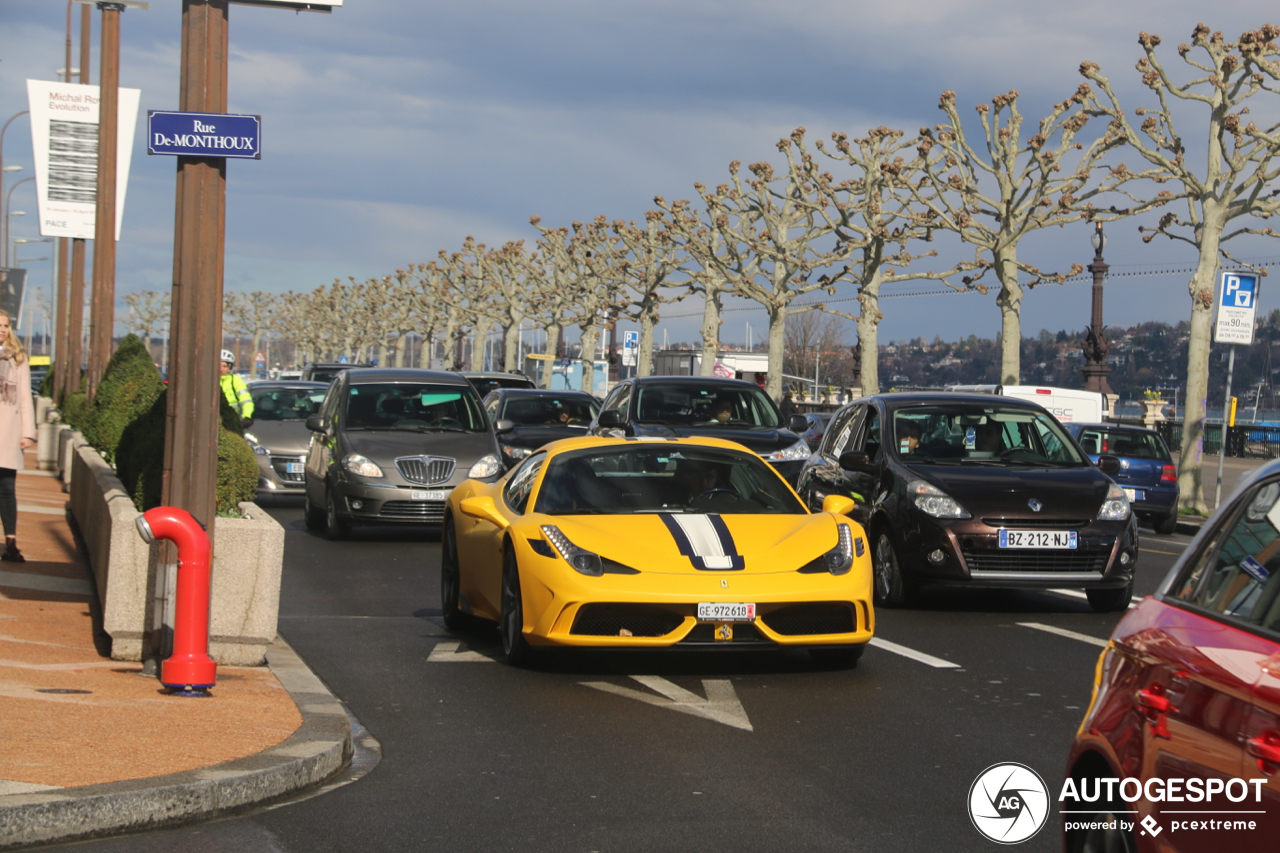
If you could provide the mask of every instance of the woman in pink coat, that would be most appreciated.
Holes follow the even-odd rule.
[[[16,472],[23,468],[23,451],[36,446],[36,434],[28,359],[19,338],[12,333],[10,318],[6,312],[0,310],[0,519],[5,531],[5,549],[0,555],[0,560],[19,562],[26,561],[16,545],[17,504],[15,490]]]

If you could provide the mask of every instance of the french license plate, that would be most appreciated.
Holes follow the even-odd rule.
[[[1145,494],[1144,490],[1139,490],[1127,488],[1122,489],[1130,502],[1145,500]]]
[[[697,620],[704,622],[722,622],[753,621],[756,616],[756,604],[749,603],[700,602],[697,606]]]
[[[447,497],[447,492],[442,490],[410,490],[410,499],[414,501],[444,501]]]
[[[1026,530],[1012,530],[1000,529],[999,534],[999,547],[1015,549],[1077,549],[1077,531],[1048,531]]]
[[[304,474],[304,463],[291,462],[293,463],[286,463],[286,473],[291,474]]]

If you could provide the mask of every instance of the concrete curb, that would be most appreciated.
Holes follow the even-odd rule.
[[[348,765],[353,752],[351,726],[343,707],[285,641],[278,637],[267,653],[269,667],[293,699],[304,720],[292,737],[265,752],[212,767],[159,777],[65,789],[0,796],[0,849],[101,836],[208,818],[320,784]]]
[[[1207,521],[1207,517],[1193,516],[1188,516],[1179,519],[1176,528],[1176,532],[1182,534],[1192,536],[1198,535],[1203,526]]]

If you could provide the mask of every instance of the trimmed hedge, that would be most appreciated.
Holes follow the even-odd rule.
[[[164,383],[147,349],[136,335],[129,334],[123,340],[107,364],[81,431],[89,444],[99,451],[107,462],[114,464],[120,438],[126,427],[149,410],[164,389]]]
[[[163,473],[163,453],[166,425],[166,391],[162,392],[149,409],[125,428],[119,440],[116,464],[117,473],[140,512],[160,505]],[[252,450],[241,434],[226,427],[231,422],[239,429],[239,420],[224,396],[220,396],[223,427],[219,431],[216,508],[218,516],[239,516],[238,503],[254,501],[259,477],[258,464]]]

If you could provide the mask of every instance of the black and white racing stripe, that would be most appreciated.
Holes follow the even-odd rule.
[[[707,571],[735,571],[744,569],[744,558],[738,554],[732,535],[719,514],[680,514],[660,513],[660,517],[671,533],[681,554],[689,558],[695,569]]]

